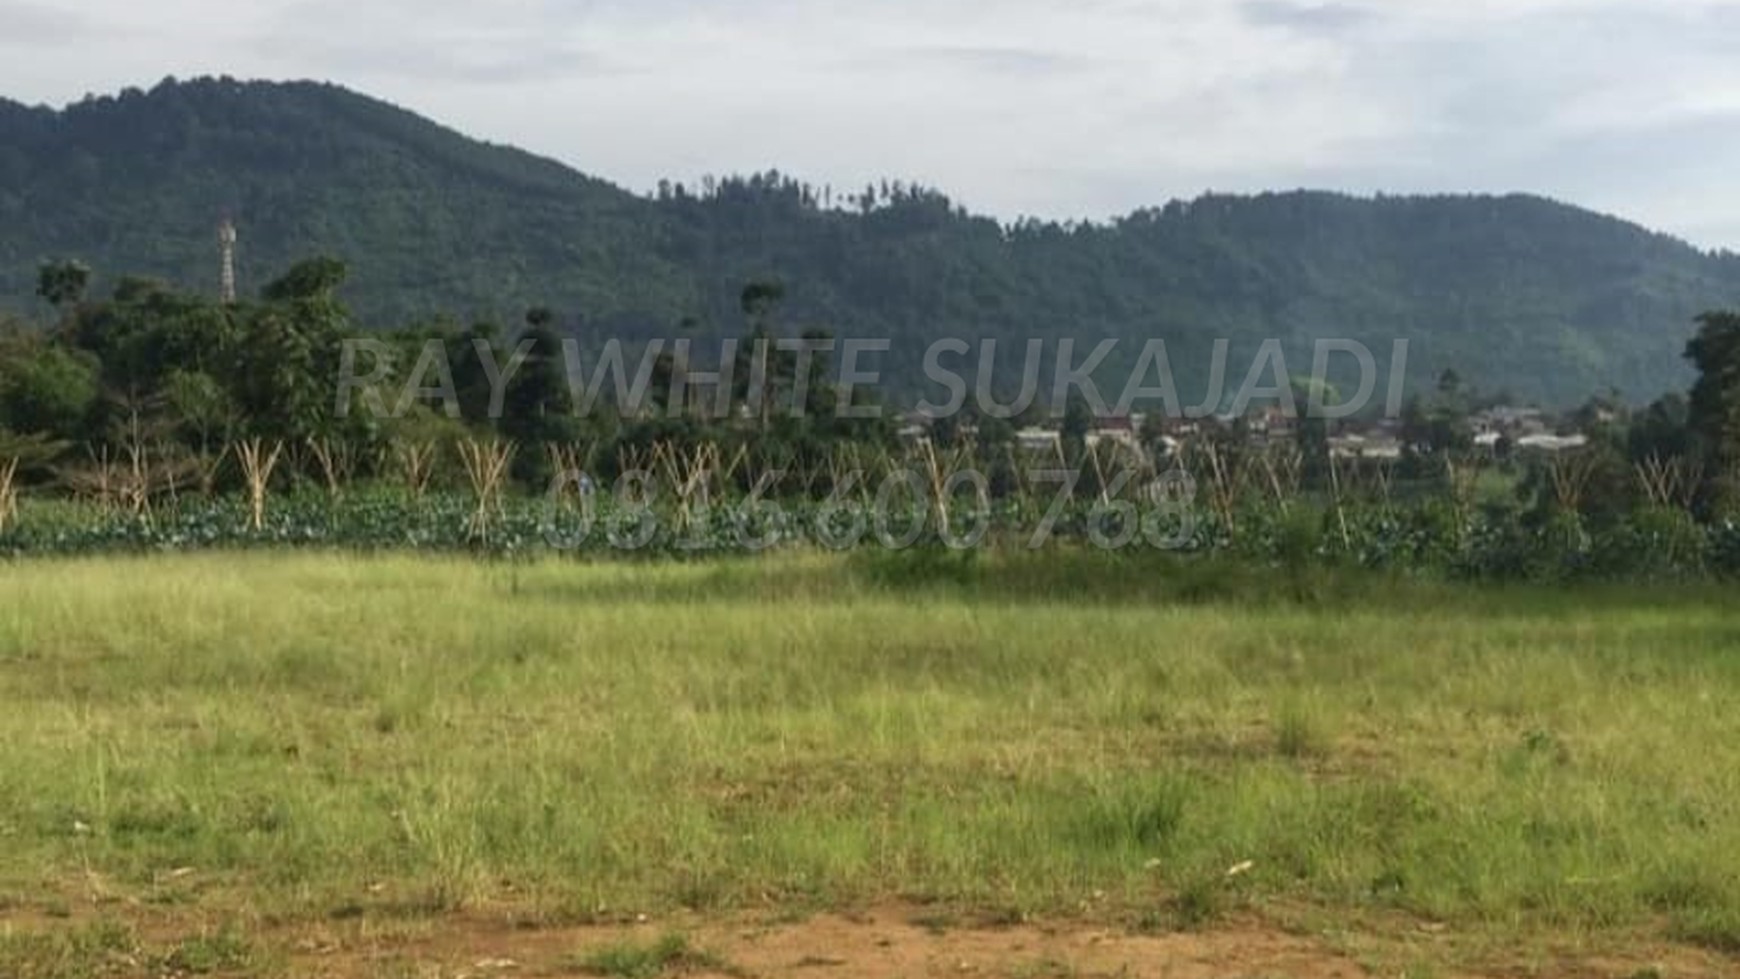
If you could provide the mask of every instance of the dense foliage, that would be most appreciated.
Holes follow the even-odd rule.
[[[513,498],[479,525],[473,499],[450,493],[414,501],[392,491],[373,491],[338,499],[311,490],[276,500],[263,527],[253,527],[245,500],[192,498],[145,516],[79,505],[39,503],[0,534],[0,556],[291,548],[479,554],[501,557],[564,554],[584,558],[692,559],[799,547],[883,553],[901,578],[968,578],[986,549],[1082,547],[1139,558],[1164,550],[1195,557],[1227,557],[1276,569],[1275,585],[1309,599],[1327,569],[1351,568],[1482,581],[1663,581],[1740,577],[1740,521],[1700,524],[1680,510],[1644,508],[1602,525],[1564,517],[1539,523],[1518,507],[1491,507],[1459,516],[1443,506],[1354,504],[1337,509],[1251,505],[1239,510],[1236,529],[1200,507],[1164,515],[1082,500],[1064,505],[1043,536],[1041,508],[1019,500],[996,501],[988,511],[962,506],[944,521],[926,501],[738,501],[685,513],[671,501],[650,507],[603,498],[590,509],[526,497]],[[1120,522],[1133,513],[1143,526],[1127,533]]]
[[[33,304],[40,260],[76,256],[99,270],[96,288],[111,291],[101,275],[122,269],[216,293],[216,224],[228,213],[242,227],[241,278],[256,286],[307,254],[337,254],[355,272],[343,295],[368,328],[393,327],[451,312],[501,321],[536,303],[551,304],[554,329],[592,338],[669,335],[683,322],[694,337],[730,335],[740,327],[739,285],[755,278],[787,281],[792,321],[821,324],[838,335],[895,339],[884,365],[899,387],[916,388],[923,349],[934,338],[1122,337],[1129,341],[1107,369],[1127,371],[1143,339],[1165,337],[1187,394],[1202,380],[1213,339],[1229,338],[1238,364],[1265,338],[1281,338],[1305,365],[1310,338],[1352,337],[1384,351],[1395,337],[1411,339],[1413,378],[1425,382],[1451,366],[1517,398],[1569,403],[1611,386],[1638,400],[1681,386],[1690,377],[1678,356],[1697,312],[1740,303],[1740,263],[1622,223],[1533,197],[1358,198],[1312,193],[1203,198],[1134,214],[1109,224],[1000,223],[966,213],[936,191],[895,183],[845,190],[807,186],[777,174],[662,187],[646,199],[521,152],[473,142],[406,112],[332,86],[203,80],[91,99],[58,112],[0,102],[0,303],[22,313]]]
[[[1740,315],[1705,313],[1685,354],[1698,373],[1689,397],[1671,394],[1637,413],[1612,398],[1595,398],[1571,418],[1589,442],[1578,450],[1545,454],[1473,445],[1469,425],[1479,394],[1451,371],[1401,416],[1402,459],[1348,459],[1331,452],[1324,423],[1302,420],[1290,442],[1252,438],[1239,423],[1169,444],[1165,418],[1126,441],[1089,441],[1092,419],[1073,403],[1051,454],[1019,448],[1013,422],[971,414],[936,421],[924,440],[897,440],[889,417],[839,418],[841,393],[824,364],[777,355],[763,378],[747,371],[721,391],[727,413],[698,412],[670,357],[649,363],[649,403],[634,412],[606,398],[581,411],[546,308],[532,308],[521,329],[423,327],[370,337],[369,370],[350,363],[357,331],[340,299],[345,265],[321,257],[298,263],[247,302],[222,303],[137,278],[122,279],[108,298],[89,297],[91,270],[74,262],[45,263],[37,292],[56,309],[53,329],[18,328],[0,337],[0,554],[287,545],[387,549],[688,555],[796,546],[969,549],[1067,540],[1102,548],[1229,554],[1278,565],[1299,582],[1315,567],[1342,564],[1483,578],[1686,577],[1740,572]],[[752,282],[739,296],[752,335],[777,335],[781,288]],[[336,377],[371,377],[348,403],[334,394]],[[426,387],[434,361],[447,390]],[[768,410],[782,396],[805,413]]]

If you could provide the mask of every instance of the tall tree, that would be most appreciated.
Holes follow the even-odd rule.
[[[76,439],[83,433],[98,396],[97,368],[87,357],[58,345],[37,341],[14,344],[0,354],[0,428],[23,434],[41,434],[57,439]]]
[[[1633,461],[1639,462],[1653,458],[1665,461],[1690,455],[1693,449],[1689,424],[1689,405],[1684,394],[1674,393],[1665,396],[1652,403],[1632,421],[1627,438],[1629,455]]]
[[[740,294],[739,306],[749,328],[747,339],[739,347],[733,381],[740,399],[759,405],[758,421],[765,430],[775,409],[775,401],[796,361],[786,352],[776,350],[775,315],[785,295],[784,286],[777,281],[760,280],[747,283]],[[753,385],[758,365],[762,372],[759,385]],[[757,357],[765,361],[757,365]]]
[[[497,425],[501,432],[520,446],[515,462],[515,475],[530,484],[539,485],[551,476],[545,445],[573,440],[577,427],[559,339],[547,326],[533,326],[520,336],[516,348],[530,340],[531,347],[524,362],[508,381],[504,393],[503,414]]]
[[[1699,318],[1700,331],[1688,346],[1686,355],[1697,368],[1699,375],[1689,398],[1689,427],[1702,444],[1709,463],[1710,480],[1705,498],[1714,509],[1722,511],[1740,509],[1740,312],[1709,312]]]
[[[1708,450],[1719,460],[1731,462],[1740,461],[1740,312],[1710,312],[1699,317],[1700,331],[1689,345],[1686,354],[1700,374],[1690,396],[1689,418],[1692,429],[1703,439]]]
[[[1061,425],[1060,435],[1066,455],[1072,464],[1086,458],[1087,440],[1096,422],[1093,410],[1085,397],[1078,393],[1071,396],[1066,405]]]
[[[62,314],[67,307],[82,301],[91,280],[92,272],[89,266],[74,260],[46,262],[39,268],[37,294]]]
[[[341,343],[348,330],[348,315],[335,295],[345,276],[345,264],[329,257],[303,261],[263,290],[265,304],[248,311],[248,322],[234,352],[230,376],[236,401],[245,411],[257,434],[297,441],[314,436],[329,436],[345,420],[334,418],[334,386],[339,375]]]

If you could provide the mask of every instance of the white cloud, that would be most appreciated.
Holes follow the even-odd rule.
[[[1174,0],[881,0],[873,5],[842,0],[423,0],[268,0],[248,5],[176,0],[149,5],[91,0],[74,19],[25,0],[0,0],[0,37],[33,31],[47,42],[8,49],[10,94],[44,102],[194,73],[328,78],[392,100],[484,138],[515,143],[641,190],[666,177],[773,167],[845,189],[885,175],[921,179],[997,215],[1104,216],[1210,188],[1234,190],[1322,186],[1354,190],[1522,190],[1567,197],[1716,244],[1740,247],[1740,196],[1726,185],[1730,122],[1740,113],[1740,5],[1714,0]]]

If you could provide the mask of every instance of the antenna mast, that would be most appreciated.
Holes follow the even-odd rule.
[[[225,305],[234,304],[237,300],[237,288],[235,262],[235,250],[238,236],[234,225],[230,218],[226,216],[219,228],[218,235],[222,257],[220,298]]]

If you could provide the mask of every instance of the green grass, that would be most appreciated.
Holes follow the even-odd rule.
[[[116,900],[210,915],[241,905],[286,922],[508,906],[556,920],[609,920],[660,911],[844,907],[893,899],[966,914],[1102,914],[1134,926],[1207,927],[1228,910],[1270,904],[1425,916],[1469,928],[1590,933],[1632,927],[1717,948],[1740,948],[1740,624],[1724,591],[1491,591],[1348,576],[1317,583],[1326,607],[1297,604],[1261,570],[1060,552],[970,559],[806,556],[688,564],[488,564],[404,557],[225,555],[14,563],[0,568],[0,902],[38,910]],[[247,949],[218,943],[186,954],[226,962]],[[0,941],[0,973],[18,940]]]
[[[252,975],[278,974],[278,962],[256,950],[251,942],[231,925],[164,944],[152,945],[143,939],[129,926],[111,918],[49,931],[14,932],[9,929],[0,932],[0,974],[19,979],[85,979],[98,976],[167,975],[180,976],[233,975],[242,972]]]
[[[114,921],[104,921],[89,925],[44,932],[20,933],[0,930],[0,967],[6,975],[44,979],[85,979],[92,976],[119,975],[125,967],[141,965],[137,939],[132,930]]]
[[[574,971],[582,974],[620,979],[656,979],[661,976],[703,971],[721,975],[736,974],[736,970],[713,954],[694,948],[684,935],[672,933],[650,943],[625,942],[604,947],[579,956],[574,963]]]

